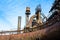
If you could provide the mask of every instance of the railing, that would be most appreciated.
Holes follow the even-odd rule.
[[[2,31],[1,30],[0,35],[7,35],[14,34],[18,34],[18,32],[21,33],[25,30],[18,30],[20,31],[15,30],[13,31]]]

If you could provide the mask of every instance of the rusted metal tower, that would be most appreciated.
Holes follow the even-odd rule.
[[[36,8],[36,15],[37,23],[43,24],[42,23],[41,12],[41,6],[39,4]]]
[[[25,12],[26,16],[26,25],[28,25],[29,19],[30,12],[30,8],[28,7],[26,7],[26,14]]]

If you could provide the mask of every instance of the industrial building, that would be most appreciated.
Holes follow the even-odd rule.
[[[31,7],[26,7],[26,13],[25,11],[26,19],[26,23],[23,30],[21,30],[21,24],[22,26],[21,22],[21,18],[23,17],[19,16],[18,17],[18,25],[17,30],[11,31],[6,31],[0,32],[1,36],[0,34],[0,39],[3,40],[59,40],[60,38],[60,0],[55,0],[52,7],[51,8],[49,12],[50,13],[51,13],[53,14],[49,16],[51,17],[47,18],[44,14],[41,13],[42,9],[41,11],[41,5],[37,5],[36,9],[35,7],[36,11],[35,9],[35,14],[30,17],[30,20],[29,17],[30,13],[31,15],[30,8]],[[6,33],[12,33],[14,34],[5,35],[1,35]],[[43,21],[44,19],[47,21]],[[43,17],[44,18],[41,17],[42,15]],[[17,32],[16,33],[16,34],[13,33]],[[21,34],[21,32],[22,32],[22,33]],[[42,20],[42,19],[43,19],[43,20]]]

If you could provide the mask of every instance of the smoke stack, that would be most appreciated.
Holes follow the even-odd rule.
[[[20,33],[21,25],[21,16],[18,16],[18,33]]]
[[[30,7],[26,7],[26,14],[25,12],[26,16],[26,25],[28,25],[29,18],[30,12]]]

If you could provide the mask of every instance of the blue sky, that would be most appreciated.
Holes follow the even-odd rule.
[[[18,17],[19,16],[20,16],[22,17],[21,21],[22,19],[21,23],[22,21],[21,29],[23,29],[25,24],[25,10],[27,6],[30,7],[31,13],[30,17],[31,16],[35,14],[35,9],[38,4],[41,4],[42,12],[43,13],[47,16],[48,16],[50,8],[51,8],[52,4],[54,1],[55,0],[0,0],[0,31],[5,30],[13,30],[17,29]]]

